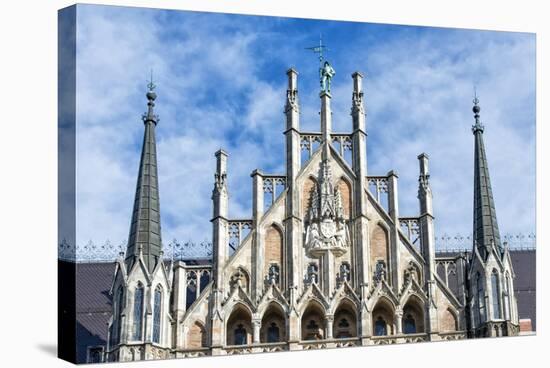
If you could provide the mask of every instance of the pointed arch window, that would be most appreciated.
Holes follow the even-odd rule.
[[[161,290],[160,286],[155,289],[154,296],[153,320],[153,343],[160,343],[161,321],[162,294],[162,290]]]
[[[496,319],[502,319],[500,296],[499,277],[497,270],[493,270],[491,277],[492,300],[493,318]]]
[[[383,336],[387,335],[387,328],[386,323],[382,317],[381,316],[376,320],[375,325],[375,336]]]
[[[134,300],[133,327],[133,339],[137,341],[142,341],[143,314],[144,292],[143,284],[139,283],[135,290],[134,296]]]

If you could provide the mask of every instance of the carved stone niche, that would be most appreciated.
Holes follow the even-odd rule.
[[[321,164],[319,186],[314,186],[310,199],[310,207],[305,219],[306,227],[305,249],[310,257],[318,258],[328,251],[332,252],[336,256],[340,256],[347,252],[350,245],[349,224],[345,221],[341,194],[338,188],[334,188],[332,182],[330,166],[328,160],[324,160]]]

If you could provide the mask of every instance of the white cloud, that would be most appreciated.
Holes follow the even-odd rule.
[[[285,67],[272,79],[273,65],[307,64],[295,50],[303,47],[305,36],[283,41],[281,33],[255,21],[235,23],[231,15],[212,15],[211,22],[204,22],[204,15],[190,13],[185,22],[170,21],[168,13],[140,9],[83,6],[79,10],[78,45],[78,242],[111,240],[117,242],[127,237],[143,131],[140,117],[146,106],[144,93],[148,69],[154,68],[158,96],[156,110],[160,117],[157,133],[162,222],[164,242],[174,239],[199,241],[210,238],[211,195],[214,167],[214,152],[221,147],[229,151],[230,215],[249,218],[251,202],[251,171],[257,167],[274,174],[284,171],[284,105],[286,84]],[[336,73],[333,90],[334,131],[351,131],[351,72],[360,70],[366,73],[365,92],[369,138],[369,174],[382,174],[396,168],[400,176],[400,207],[402,215],[414,215],[417,211],[418,153],[427,152],[430,156],[437,231],[469,233],[472,227],[473,137],[470,130],[473,120],[471,105],[473,83],[477,84],[481,100],[482,119],[486,127],[485,139],[500,228],[504,232],[533,231],[535,211],[534,92],[534,38],[513,34],[452,31],[441,32],[435,29],[421,33],[407,32],[386,42],[359,39],[353,48],[335,56]],[[314,70],[300,75],[301,123],[304,130],[319,130],[319,100]],[[265,47],[267,41],[281,48]]]

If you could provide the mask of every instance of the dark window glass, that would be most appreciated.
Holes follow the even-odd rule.
[[[375,323],[375,336],[383,336],[387,335],[387,330],[386,323],[380,316]]]
[[[267,342],[271,342],[270,343],[274,342],[278,342],[280,341],[279,332],[279,327],[274,323],[272,323],[267,332]]]
[[[235,345],[246,345],[247,343],[247,334],[245,329],[242,325],[238,325],[237,329],[235,329],[234,333],[234,337]]]
[[[493,315],[495,319],[499,319],[501,318],[501,314],[500,295],[498,275],[496,271],[492,273],[491,277],[492,299]]]
[[[200,280],[200,292],[202,292],[210,282],[210,275],[208,272],[204,271],[201,275]]]
[[[116,327],[115,331],[114,342],[116,344],[120,343],[121,331],[122,327],[120,319],[122,314],[123,308],[124,298],[123,300],[124,295],[124,292],[122,287],[121,286],[118,290],[116,305],[116,318],[114,323],[116,323]]]
[[[103,348],[91,348],[89,354],[88,364],[89,363],[99,363],[103,362]]]
[[[417,332],[416,330],[416,326],[414,318],[410,315],[407,315],[403,322],[403,330],[405,334],[413,334]]]
[[[142,286],[138,286],[135,291],[134,300],[134,308],[133,323],[134,331],[133,340],[142,340],[142,323],[144,294],[144,290]]]
[[[161,303],[162,293],[161,291],[158,287],[155,291],[154,298],[154,305],[153,328],[153,342],[158,343],[160,343],[160,339],[161,309]]]
[[[479,273],[477,275],[477,295],[476,293],[477,299],[477,304],[478,310],[476,314],[478,323],[482,323],[484,322],[483,315],[484,317],[485,298],[484,293],[483,282]]]

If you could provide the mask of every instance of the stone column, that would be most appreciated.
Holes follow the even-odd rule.
[[[336,287],[336,271],[335,258],[333,254],[329,251],[325,251],[320,260],[319,278],[320,278],[319,282],[324,295],[332,295],[332,293]]]
[[[286,124],[286,129],[285,133],[286,139],[286,185],[287,189],[285,210],[284,227],[284,240],[283,261],[281,279],[281,286],[282,290],[289,290],[295,287],[301,288],[302,284],[301,269],[302,271],[302,259],[301,254],[302,250],[301,237],[301,219],[299,215],[299,208],[300,198],[299,190],[296,186],[296,179],[300,169],[301,159],[299,113],[299,104],[297,84],[297,78],[298,74],[296,70],[292,68],[287,71],[288,81],[287,97],[285,106]],[[292,307],[295,301],[291,300]]]
[[[187,284],[185,264],[183,261],[177,261],[174,266],[174,285],[175,287],[173,291],[173,311],[176,318],[176,326],[178,326],[186,310],[186,289]],[[174,337],[174,345],[178,348],[183,347],[184,341],[182,334],[175,330]]]
[[[327,91],[323,91],[320,93],[321,103],[321,110],[320,114],[321,116],[321,124],[322,144],[326,144],[331,145],[332,121],[332,113],[330,104],[331,96]],[[323,155],[323,159],[326,159],[325,155]],[[328,154],[328,152],[325,153]]]
[[[256,344],[260,343],[260,335],[261,319],[254,319],[253,321],[252,319],[253,331],[253,343]]]
[[[292,308],[289,313],[288,320],[288,336],[289,350],[300,350],[301,348],[299,342],[301,338],[300,317],[299,317],[295,308]],[[295,289],[291,289],[291,291]]]
[[[352,219],[350,228],[351,234],[354,244],[353,250],[354,254],[353,258],[354,262],[355,272],[353,272],[355,285],[360,288],[362,300],[367,298],[370,271],[369,258],[370,248],[368,232],[367,203],[366,191],[367,185],[366,179],[367,175],[367,146],[366,117],[363,98],[363,74],[356,72],[352,74],[353,83],[352,106],[351,112],[353,128],[352,137],[352,150],[353,170],[356,176],[355,182],[353,186],[353,208],[351,209]]]
[[[403,334],[402,325],[403,310],[400,308],[398,308],[395,313],[394,322],[394,324],[396,329],[395,333],[396,335],[400,335]]]
[[[251,175],[253,184],[252,190],[253,194],[252,215],[254,236],[252,246],[252,300],[256,300],[262,291],[263,283],[264,246],[264,234],[260,227],[260,221],[263,214],[264,206],[264,201],[263,178],[262,173],[258,170],[254,170]]]
[[[401,289],[401,276],[399,273],[400,258],[399,245],[400,242],[399,237],[399,228],[400,226],[399,221],[398,198],[398,187],[397,183],[398,175],[393,170],[387,173],[388,181],[388,200],[389,214],[393,223],[390,229],[390,247],[391,259],[389,263],[390,269],[390,273],[389,277],[394,288],[398,293]]]
[[[218,150],[215,155],[217,160],[217,165],[215,177],[215,183],[212,197],[213,201],[213,217],[212,221],[213,227],[213,248],[214,258],[213,271],[215,283],[217,288],[222,289],[225,287],[223,277],[223,270],[228,254],[228,227],[227,223],[228,219],[228,198],[229,198],[227,186],[227,160],[228,154],[222,150]]]
[[[333,328],[334,316],[332,315],[327,315],[325,318],[326,334],[325,339],[333,339]]]
[[[432,197],[432,194],[429,180],[428,155],[423,153],[418,156],[420,170],[418,195],[420,211],[419,221],[420,233],[420,243],[423,257],[426,263],[424,271],[428,294],[428,305],[426,306],[427,320],[428,324],[426,330],[431,339],[438,334],[438,327],[437,310],[434,302],[436,286],[435,277],[436,270],[435,265],[435,236]]]
[[[359,320],[361,329],[360,330],[361,344],[365,346],[369,344],[370,338],[372,335],[372,318],[371,314],[367,309],[364,302],[361,303],[360,318],[361,316],[360,322]]]
[[[213,268],[212,272],[214,282],[209,307],[211,322],[211,343],[213,355],[219,354],[224,343],[223,339],[225,335],[223,310],[221,305],[226,285],[224,274],[225,263],[228,256],[228,198],[229,198],[227,186],[227,159],[228,155],[224,150],[220,150],[215,153],[217,163],[216,167],[215,182],[214,188],[212,196],[214,209],[212,222],[213,228]]]

